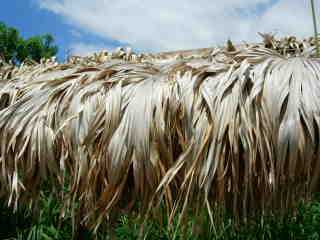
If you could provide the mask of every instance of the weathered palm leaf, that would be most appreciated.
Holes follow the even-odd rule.
[[[211,218],[213,214],[211,209],[218,204],[232,210],[236,216],[244,218],[257,212],[276,209],[285,209],[296,203],[295,199],[308,199],[312,192],[319,190],[320,162],[319,155],[320,117],[320,61],[304,48],[313,45],[311,41],[304,45],[293,38],[278,41],[271,37],[267,42],[270,50],[261,45],[241,46],[231,51],[225,48],[183,52],[158,54],[137,56],[119,49],[117,54],[102,53],[89,58],[71,58],[66,64],[58,64],[53,61],[44,62],[38,65],[1,70],[0,91],[0,185],[10,204],[16,205],[20,201],[36,199],[42,183],[50,178],[55,188],[62,189],[68,176],[69,187],[68,194],[58,194],[67,205],[77,201],[80,205],[79,213],[83,218],[83,222],[96,227],[115,210],[136,201],[141,202],[140,213],[146,213],[148,207],[154,207],[163,199],[171,218],[180,212],[181,219],[188,206],[198,208],[206,205]]]

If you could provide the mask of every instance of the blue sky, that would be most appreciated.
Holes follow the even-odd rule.
[[[113,49],[118,46],[130,46],[139,51],[161,51],[196,48],[221,45],[229,38],[236,42],[244,41],[253,42],[258,40],[257,32],[273,32],[279,36],[293,34],[303,37],[312,34],[312,24],[309,12],[309,1],[305,0],[226,0],[222,1],[206,0],[82,0],[3,0],[0,20],[11,26],[18,28],[24,38],[37,34],[49,33],[53,35],[59,48],[59,59],[63,59],[67,52],[82,55],[103,49]]]
[[[26,38],[35,35],[49,33],[54,36],[56,43],[59,47],[59,51],[58,55],[59,59],[63,60],[68,52],[72,52],[73,50],[71,44],[75,42],[83,42],[88,49],[92,45],[92,49],[97,46],[97,50],[105,46],[110,49],[121,45],[123,44],[115,40],[100,37],[93,33],[88,32],[84,30],[77,30],[77,28],[73,27],[64,19],[58,15],[44,9],[41,9],[36,1],[30,0],[4,0],[1,5],[5,11],[1,11],[0,20],[9,26],[17,28],[20,32],[22,36]]]

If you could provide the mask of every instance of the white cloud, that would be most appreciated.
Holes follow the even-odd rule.
[[[82,37],[82,35],[78,30],[74,29],[70,29],[69,31],[73,37],[78,39]]]
[[[87,56],[100,51],[105,50],[109,51],[114,49],[103,45],[99,45],[89,44],[81,42],[74,42],[76,43],[72,43],[69,47],[71,56],[72,55],[83,56]]]
[[[310,35],[312,31],[312,22],[309,12],[309,1],[297,0],[221,0],[217,1],[211,0],[37,0],[41,8],[51,11],[63,17],[72,25],[80,29],[86,30],[106,39],[111,39],[128,43],[135,48],[158,51],[206,47],[223,43],[229,38],[236,42],[243,41],[257,41],[257,32],[275,32],[276,29],[279,34],[294,34],[300,36]]]
[[[269,30],[276,29],[279,33],[283,35],[294,34],[300,37],[311,35],[313,27],[312,23],[312,19],[310,11],[310,1],[304,0],[284,0],[280,1],[263,14],[256,25],[261,27],[262,29]]]

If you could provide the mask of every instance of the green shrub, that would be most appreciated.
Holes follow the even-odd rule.
[[[194,239],[198,240],[207,239],[237,239],[241,240],[268,239],[295,239],[320,240],[320,198],[316,197],[314,201],[305,204],[301,203],[295,213],[281,218],[273,216],[251,220],[246,224],[238,227],[226,216],[220,227],[215,229],[211,226],[207,216],[204,213],[200,224],[194,218],[190,217],[186,229],[177,228],[175,223],[169,231],[165,218],[162,224],[156,221],[149,221],[144,226],[145,239],[156,240],[171,240]],[[21,209],[17,212],[13,213],[12,209],[6,207],[5,203],[1,201],[0,208],[1,212],[0,219],[0,239],[53,240],[57,240],[72,239],[72,223],[69,211],[63,221],[59,218],[60,214],[61,206],[51,193],[46,192],[41,194],[38,213],[34,213],[26,207]],[[130,217],[126,215],[121,215],[114,226],[102,227],[95,239],[93,234],[86,230],[81,230],[81,239],[89,239],[105,240],[109,239],[130,240],[138,239],[143,221],[137,217]]]

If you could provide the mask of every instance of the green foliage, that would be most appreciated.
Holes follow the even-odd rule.
[[[43,193],[39,202],[39,212],[37,213],[33,211],[26,207],[19,209],[18,213],[13,213],[11,209],[4,207],[4,204],[1,205],[1,209],[2,213],[0,219],[0,239],[24,239],[28,240],[45,239],[55,240],[66,239],[72,239],[72,230],[70,222],[71,221],[68,217],[63,221],[59,219],[61,205],[60,207],[57,202],[51,195],[45,196]]]
[[[30,59],[39,62],[41,58],[49,58],[56,55],[58,51],[58,47],[54,43],[54,38],[49,34],[40,35],[31,37],[27,39],[23,39],[20,35],[18,30],[14,28],[6,26],[4,23],[0,22],[0,58],[2,58],[7,62],[11,62],[17,64],[22,62],[27,59]]]
[[[193,239],[197,240],[212,239],[218,240],[227,239],[245,240],[266,239],[297,239],[320,240],[320,198],[318,197],[313,202],[305,204],[300,204],[295,214],[289,215],[282,218],[273,216],[252,220],[246,224],[241,226],[236,226],[231,220],[226,217],[219,227],[214,229],[210,224],[209,219],[204,213],[199,222],[193,217],[189,217],[188,223],[184,229],[176,227],[176,221],[169,230],[165,219],[162,224],[156,221],[148,221],[144,226],[144,239],[153,240],[180,240],[184,239],[189,240]],[[72,239],[72,225],[69,211],[66,212],[66,219],[60,220],[60,211],[62,207],[49,191],[41,194],[39,205],[39,212],[35,214],[27,207],[22,209],[15,213],[4,205],[4,201],[0,205],[0,239],[35,240],[41,239],[48,240],[57,240]],[[109,226],[100,230],[95,238],[89,231],[82,229],[81,235],[81,239],[89,239],[106,240],[110,239],[129,240],[134,240],[138,238],[141,231],[142,222],[141,218],[124,215],[121,215],[114,226]]]

